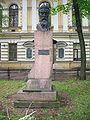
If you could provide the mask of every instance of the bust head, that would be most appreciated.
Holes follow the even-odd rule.
[[[49,3],[45,2],[42,2],[39,6],[38,12],[39,14],[39,27],[41,27],[40,30],[43,31],[47,31],[48,30],[50,26],[49,19],[50,11],[50,7]]]

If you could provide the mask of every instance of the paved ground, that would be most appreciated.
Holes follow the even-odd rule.
[[[29,70],[13,70],[15,71],[8,70],[10,71],[6,70],[4,71],[0,70],[0,80],[5,79],[6,80],[10,80],[8,79],[13,80],[27,80],[27,78]],[[55,80],[60,80],[71,79],[75,78],[73,79],[77,79],[80,77],[77,75],[77,71],[65,71],[55,70],[57,71],[53,71],[53,77],[52,75],[54,81]],[[87,72],[87,79],[90,80],[90,72]]]

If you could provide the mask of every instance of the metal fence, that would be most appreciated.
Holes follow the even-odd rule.
[[[28,69],[13,69],[7,68],[9,69],[0,69],[0,80],[27,80],[28,78],[28,73],[31,71]],[[59,70],[61,69],[56,70],[58,69],[53,69],[52,79],[55,80],[60,80],[71,79],[75,78],[73,79],[78,79],[79,78],[80,70],[79,69],[75,69],[67,70],[69,69],[65,70],[66,69],[62,70],[63,69]],[[90,70],[88,70],[86,71],[87,79],[90,79]]]

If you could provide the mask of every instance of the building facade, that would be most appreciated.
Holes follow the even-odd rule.
[[[38,12],[38,8],[41,3],[45,1],[46,1],[50,4],[51,8],[56,6],[61,3],[65,4],[69,0],[60,0],[56,1],[52,0],[4,0],[4,2],[0,3],[0,15],[1,19],[0,22],[0,69],[6,68],[17,69],[30,69],[35,59],[34,50],[34,31],[36,31],[36,27],[39,21]],[[53,26],[54,27],[53,32],[53,41],[56,41],[53,45],[53,49],[54,53],[53,57],[54,63],[53,67],[56,69],[69,69],[74,68],[80,66],[80,48],[79,41],[76,30],[74,19],[74,13],[71,9],[67,15],[61,12],[56,15],[50,17],[51,26]],[[90,68],[90,20],[86,18],[82,18],[82,22],[83,30],[85,41],[86,52],[87,68]]]

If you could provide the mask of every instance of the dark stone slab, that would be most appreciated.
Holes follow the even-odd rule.
[[[33,102],[29,101],[25,100],[27,101],[21,100],[23,101],[18,100],[20,101],[16,101],[14,104],[14,107],[19,108],[28,108],[30,105],[31,110],[33,108],[60,108],[61,106],[61,105],[59,101],[55,101],[53,102],[51,101],[47,102],[49,101],[41,102],[36,102],[38,101]]]

